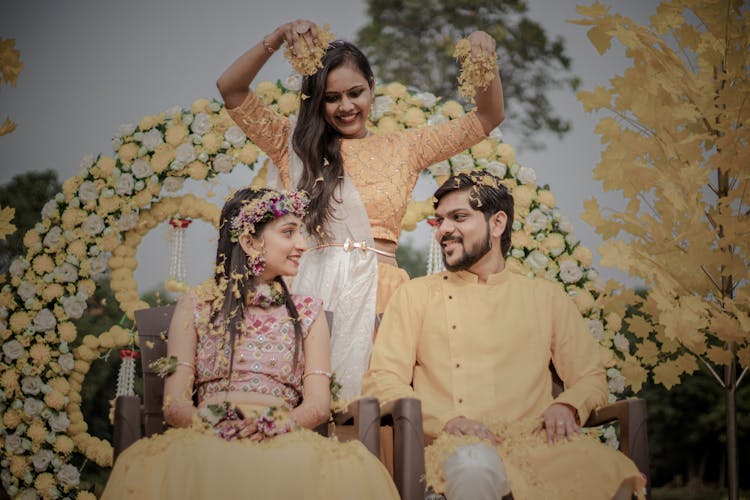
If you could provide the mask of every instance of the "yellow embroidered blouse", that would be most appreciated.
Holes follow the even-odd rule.
[[[442,124],[407,130],[403,132],[373,135],[360,139],[343,139],[341,149],[345,172],[349,175],[358,191],[370,221],[373,237],[397,242],[400,232],[400,226],[415,184],[421,171],[431,165],[446,159],[470,147],[486,137],[482,126],[475,112],[470,112],[462,117]],[[226,111],[246,134],[279,168],[281,179],[285,186],[289,186],[289,139],[291,128],[290,120],[267,107],[258,96],[251,91],[240,106]]]

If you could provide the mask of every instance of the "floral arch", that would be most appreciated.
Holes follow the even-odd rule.
[[[72,321],[85,314],[86,299],[94,293],[97,280],[108,276],[121,308],[132,322],[134,310],[149,306],[139,298],[133,273],[137,266],[136,249],[142,237],[165,218],[177,214],[218,224],[219,208],[192,195],[178,196],[186,179],[201,181],[226,173],[241,163],[256,170],[260,154],[216,100],[199,99],[188,109],[175,108],[144,118],[136,125],[122,125],[115,138],[113,155],[85,159],[81,173],[64,181],[62,191],[44,206],[41,222],[24,236],[25,254],[14,261],[0,293],[0,333],[3,343],[0,366],[2,429],[1,477],[4,489],[12,496],[35,493],[48,498],[66,497],[93,498],[92,493],[79,489],[79,470],[69,462],[74,450],[103,467],[112,466],[112,444],[89,434],[81,410],[81,388],[91,364],[102,352],[132,344],[132,330],[117,326],[98,334],[86,334],[76,348],[71,347],[79,335]],[[484,168],[502,178],[515,197],[516,213],[509,266],[517,271],[557,281],[571,296],[588,321],[591,332],[601,344],[619,355],[613,358],[621,365],[627,341],[618,332],[621,320],[614,312],[606,316],[601,306],[605,290],[591,266],[592,252],[578,243],[568,219],[555,208],[555,198],[548,188],[537,185],[534,170],[517,164],[513,148],[503,141],[498,130],[466,152],[428,168],[437,181],[452,173]],[[430,93],[411,91],[399,83],[379,87],[372,115],[372,131],[385,132],[449,120],[465,113],[464,107],[456,101],[442,102]],[[291,78],[282,83],[260,82],[255,91],[266,103],[285,115],[295,114],[299,104],[299,79]],[[430,199],[411,203],[402,225],[408,231],[432,212]],[[608,372],[612,397],[624,391],[625,379],[614,365]],[[259,167],[255,182],[264,182],[264,169]]]

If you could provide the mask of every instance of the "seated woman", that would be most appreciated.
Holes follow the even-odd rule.
[[[330,411],[330,373],[329,334],[320,299],[290,294],[281,276],[296,274],[305,243],[300,231],[308,198],[304,192],[241,189],[225,204],[222,212],[214,279],[197,287],[179,299],[169,330],[167,357],[163,358],[165,381],[164,416],[172,427],[163,434],[136,442],[117,459],[102,498],[294,498],[321,499],[350,498],[395,499],[399,496],[385,468],[357,441],[341,443],[308,430],[326,421]]]

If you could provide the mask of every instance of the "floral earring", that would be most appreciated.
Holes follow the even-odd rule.
[[[261,244],[261,249],[259,250],[253,247],[248,248],[246,253],[247,255],[247,266],[250,276],[259,276],[264,271],[266,262],[264,256],[264,243]]]

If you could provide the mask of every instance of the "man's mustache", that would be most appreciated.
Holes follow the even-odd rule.
[[[440,239],[441,244],[451,241],[456,241],[454,242],[460,243],[462,242],[462,238],[458,236],[450,235],[445,235]]]

